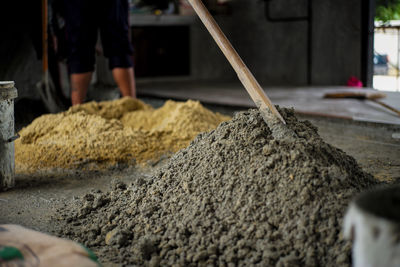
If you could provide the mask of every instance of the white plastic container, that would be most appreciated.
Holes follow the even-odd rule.
[[[14,82],[10,81],[0,81],[0,191],[5,190],[14,186],[15,180],[14,144],[13,140],[14,141],[17,137],[14,131],[14,100],[17,96],[17,91],[14,86]]]
[[[351,203],[344,219],[344,234],[346,238],[352,239],[353,243],[352,253],[353,263],[354,267],[400,267],[400,185],[393,185],[389,187],[384,187],[363,193]]]

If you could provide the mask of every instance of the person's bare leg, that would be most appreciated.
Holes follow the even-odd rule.
[[[113,76],[116,82],[120,89],[122,96],[131,96],[132,98],[136,98],[136,87],[133,67],[129,67],[131,68],[116,68],[112,69]]]
[[[71,99],[72,105],[82,104],[84,102],[88,88],[89,87],[92,76],[92,72],[87,72],[85,73],[80,73],[72,74],[70,75],[71,83]]]

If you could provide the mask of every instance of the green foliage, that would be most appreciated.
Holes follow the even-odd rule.
[[[375,20],[386,22],[390,20],[400,20],[400,0],[376,0],[376,11]]]

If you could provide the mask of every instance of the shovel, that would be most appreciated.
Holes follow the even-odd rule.
[[[201,0],[188,0],[199,17],[231,65],[237,74],[239,79],[258,108],[265,122],[269,125],[273,119],[276,119],[282,123],[287,124],[283,118],[272,103],[253,75],[247,67],[231,44],[222,31]]]
[[[326,93],[323,98],[340,99],[349,99],[368,100],[374,102],[393,112],[397,114],[397,116],[400,116],[400,110],[388,105],[385,103],[378,100],[386,97],[386,94],[377,92],[367,92],[359,90],[360,91],[347,91],[330,93]]]
[[[36,85],[38,89],[40,97],[45,106],[48,111],[52,113],[56,113],[64,110],[66,106],[63,100],[62,92],[58,92],[50,76],[49,69],[48,43],[48,31],[47,33],[48,25],[48,0],[42,0],[42,73],[42,80]]]

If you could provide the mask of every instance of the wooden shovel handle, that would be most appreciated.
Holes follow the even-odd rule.
[[[365,92],[361,90],[358,92],[353,92],[355,91],[347,92],[344,91],[340,92],[326,93],[324,96],[324,98],[344,98],[363,99],[367,99],[372,100],[384,98],[386,97],[386,94],[378,92]]]
[[[399,116],[400,116],[400,110],[397,109],[381,101],[374,99],[370,99],[370,100],[375,102],[375,103],[379,104],[387,109],[388,109],[395,113]]]
[[[218,25],[207,9],[204,5],[201,0],[188,0],[199,17],[231,65],[237,74],[241,82],[258,108],[261,110],[261,114],[263,114],[263,110],[267,109],[279,119],[282,123],[286,124],[283,118],[272,103],[253,75],[240,57]]]
[[[378,100],[379,99],[386,97],[386,94],[378,92],[379,93],[371,93],[365,92],[359,91],[361,92],[346,92],[326,93],[323,98],[330,98],[341,99],[348,98],[364,100],[369,100],[374,102],[397,114],[399,117],[400,115],[400,110],[397,109],[383,102]]]
[[[42,69],[45,73],[48,69],[48,41],[47,43],[48,37],[47,27],[48,25],[48,2],[47,0],[43,0],[41,1],[42,5]]]

